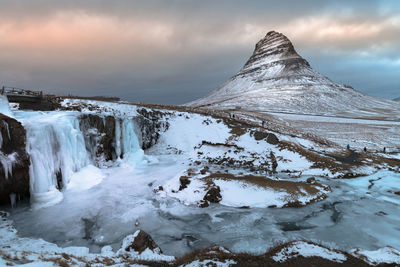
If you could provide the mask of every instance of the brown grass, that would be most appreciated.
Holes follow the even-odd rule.
[[[277,145],[281,149],[286,149],[297,153],[306,158],[308,161],[313,162],[312,168],[316,168],[327,169],[331,171],[334,174],[338,172],[347,172],[351,170],[352,165],[341,162],[337,162],[335,159],[330,157],[326,155],[322,155],[314,151],[307,150],[299,145],[291,142],[286,141],[282,141]]]
[[[221,262],[225,262],[228,260],[232,260],[236,262],[235,266],[241,266],[245,267],[250,266],[274,266],[272,267],[281,266],[329,266],[361,266],[359,267],[369,266],[367,263],[343,251],[333,250],[344,255],[348,258],[345,262],[341,263],[334,262],[317,256],[311,257],[295,256],[282,263],[276,262],[272,259],[274,255],[286,247],[290,246],[294,241],[277,245],[269,249],[266,253],[259,255],[255,255],[247,253],[227,253],[212,246],[207,248],[197,250],[187,254],[176,260],[172,266],[178,266],[190,263],[196,260],[202,261],[210,259]],[[311,242],[307,243],[316,244]],[[325,247],[320,245],[318,246]]]

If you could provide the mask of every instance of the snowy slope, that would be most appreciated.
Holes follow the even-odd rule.
[[[400,106],[393,101],[365,95],[348,86],[336,84],[328,78],[313,70],[307,61],[298,55],[289,39],[281,33],[271,31],[257,43],[253,54],[240,71],[221,86],[202,98],[185,105],[205,108],[232,109],[238,107],[249,110],[257,110],[320,114],[330,114],[361,109],[369,110],[379,108],[381,112],[385,110],[400,110]]]

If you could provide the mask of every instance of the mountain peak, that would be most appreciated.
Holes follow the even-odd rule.
[[[266,34],[264,38],[259,41],[256,45],[254,51],[252,55],[243,67],[239,73],[240,74],[247,73],[261,68],[265,69],[277,65],[273,63],[281,63],[284,61],[288,62],[289,65],[292,65],[293,70],[293,62],[299,66],[309,67],[309,63],[300,56],[299,56],[290,40],[286,36],[281,33],[275,31],[271,31]]]
[[[274,31],[269,31],[256,45],[253,53],[240,71],[221,86],[202,98],[186,104],[192,106],[206,108],[227,109],[240,108],[248,110],[264,110],[284,112],[327,114],[341,113],[362,108],[379,107],[392,108],[394,102],[365,95],[348,86],[337,84],[311,68],[308,62],[297,53],[291,41],[284,34]]]

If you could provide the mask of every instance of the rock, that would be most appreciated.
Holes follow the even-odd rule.
[[[38,101],[18,101],[20,110],[25,110],[46,111],[52,111],[60,108],[61,106],[59,102],[60,102],[58,97],[48,96],[44,96]]]
[[[209,173],[209,168],[210,167],[206,166],[204,168],[200,170],[200,173],[203,175],[207,173],[208,171]]]
[[[128,252],[130,252],[134,251],[140,254],[141,253],[147,249],[149,249],[154,252],[158,254],[162,253],[162,251],[154,241],[150,235],[145,232],[141,230],[137,230],[133,235],[130,235],[124,238],[122,246],[122,249]]]
[[[272,172],[275,173],[276,173],[276,169],[278,165],[276,158],[273,152],[271,150],[270,155],[270,157],[272,165]]]
[[[180,184],[179,191],[183,190],[183,189],[187,188],[187,185],[190,184],[190,181],[188,177],[186,176],[181,176],[179,180],[180,180]]]
[[[279,143],[279,139],[276,137],[277,136],[271,133],[269,133],[267,137],[267,140],[266,141],[270,144],[271,144],[275,145]]]
[[[307,178],[306,182],[310,184],[317,182],[316,181],[315,177],[309,177],[311,178]]]
[[[89,114],[84,114],[79,117],[80,128],[84,136],[86,148],[90,154],[93,159],[99,158],[103,158],[108,161],[116,158],[115,145],[115,129],[116,121],[114,117],[110,116],[103,118],[97,115]]]
[[[169,123],[163,120],[164,113],[156,110],[142,108],[137,110],[139,116],[134,119],[136,123],[140,130],[139,140],[143,149],[147,149],[156,144],[160,136],[161,132],[169,128]]]
[[[204,208],[209,206],[209,202],[205,200],[202,200],[200,201],[198,206],[201,208]]]
[[[29,156],[26,151],[26,132],[21,123],[12,118],[6,116],[0,113],[0,191],[0,204],[7,204],[11,202],[10,194],[16,194],[13,196],[20,196],[16,199],[23,197],[29,197],[29,169],[30,163]],[[11,171],[5,170],[10,169]]]
[[[258,141],[265,139],[268,135],[268,133],[264,132],[257,131],[253,132],[254,139]]]
[[[266,139],[267,142],[271,144],[275,145],[279,143],[279,139],[273,133],[269,133],[260,131],[253,131],[252,133],[255,140],[258,141]]]
[[[203,200],[208,201],[212,203],[219,203],[222,199],[222,197],[220,193],[220,187],[218,186],[212,186],[207,192],[203,199]]]

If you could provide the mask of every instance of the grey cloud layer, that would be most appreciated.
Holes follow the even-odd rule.
[[[351,84],[363,92],[390,98],[400,95],[400,84],[399,80],[400,60],[398,48],[400,43],[400,5],[398,1],[233,1],[226,0],[214,1],[185,1],[181,0],[159,1],[152,0],[142,1],[57,1],[43,0],[35,1],[7,0],[1,2],[0,16],[16,33],[31,25],[42,25],[58,19],[60,14],[72,15],[71,21],[87,18],[92,23],[94,18],[101,18],[106,28],[88,28],[88,37],[84,37],[81,45],[72,46],[57,44],[52,49],[41,43],[33,48],[21,46],[19,50],[13,45],[5,46],[0,53],[0,81],[6,84],[32,88],[43,87],[57,93],[68,93],[88,95],[114,94],[130,100],[147,102],[181,104],[201,96],[222,83],[239,69],[253,50],[255,42],[271,29],[281,31],[291,38],[299,53],[309,60],[316,69],[337,81]],[[69,24],[67,16],[60,23]],[[92,45],[91,40],[98,41]]]

